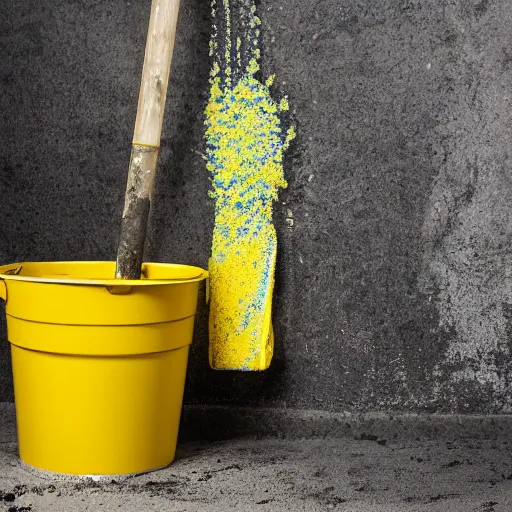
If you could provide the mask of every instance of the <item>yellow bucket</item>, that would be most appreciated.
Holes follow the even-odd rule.
[[[76,475],[110,475],[133,474],[161,468],[172,462],[175,453],[189,348],[192,340],[199,284],[207,277],[207,272],[197,267],[155,263],[143,264],[143,279],[135,281],[114,280],[115,262],[48,262],[14,264],[0,267],[0,297],[6,301],[7,329],[11,345],[20,458],[25,464],[47,471]]]

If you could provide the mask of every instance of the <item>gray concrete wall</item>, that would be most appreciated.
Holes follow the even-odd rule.
[[[507,0],[362,0],[263,0],[260,5],[265,40],[264,73],[277,73],[276,95],[288,94],[298,135],[287,157],[286,172],[290,185],[274,208],[280,243],[275,307],[276,355],[271,370],[262,374],[212,372],[207,366],[206,311],[202,306],[190,363],[186,400],[195,403],[228,403],[343,410],[511,412],[512,311],[511,286],[512,187],[510,149],[512,138],[512,10]],[[0,261],[114,258],[150,1],[98,1],[29,0],[0,3]],[[206,265],[213,224],[213,203],[207,196],[209,182],[202,158],[203,107],[207,98],[209,7],[203,0],[183,0],[163,138],[163,148],[146,259]],[[8,348],[3,330],[0,346],[0,400],[13,399]],[[288,208],[293,211],[294,227],[285,223]]]

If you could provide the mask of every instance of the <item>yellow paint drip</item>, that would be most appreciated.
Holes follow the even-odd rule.
[[[286,130],[282,128],[279,112],[289,108],[286,98],[277,106],[269,89],[275,77],[270,76],[264,84],[255,77],[259,69],[260,51],[252,36],[246,36],[251,56],[240,55],[241,43],[237,37],[235,63],[248,62],[246,69],[237,75],[233,73],[231,55],[231,37],[232,27],[228,0],[224,0],[226,36],[222,52],[217,52],[212,68],[210,98],[206,110],[207,169],[211,173],[216,210],[210,267],[210,363],[213,368],[224,369],[259,370],[267,368],[272,357],[273,345],[271,314],[277,243],[276,233],[272,220],[272,203],[277,199],[278,189],[286,187],[282,163],[283,153],[295,135],[294,129]],[[253,7],[250,27],[260,26]],[[233,76],[239,76],[234,84]]]

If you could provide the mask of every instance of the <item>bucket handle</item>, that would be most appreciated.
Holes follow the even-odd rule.
[[[7,302],[7,286],[4,279],[0,276],[0,299],[5,300],[3,301]],[[8,269],[3,272],[4,275],[17,275],[21,272],[22,268],[22,266],[18,265],[20,266],[15,266],[11,268],[6,268]],[[2,267],[5,268],[7,267]]]

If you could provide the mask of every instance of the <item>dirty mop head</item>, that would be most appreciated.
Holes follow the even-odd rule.
[[[271,321],[272,299],[277,246],[276,232],[272,220],[272,203],[277,199],[278,189],[286,187],[282,164],[283,154],[294,135],[293,128],[286,130],[282,127],[280,112],[289,108],[286,97],[277,105],[270,93],[273,76],[264,81],[260,79],[260,23],[253,0],[217,0],[212,3],[214,30],[210,46],[212,61],[210,98],[206,110],[207,168],[212,178],[213,189],[212,194],[216,202],[214,231],[210,264],[210,297],[209,348],[210,364],[214,369],[261,370],[268,368],[273,354],[273,331]]]

